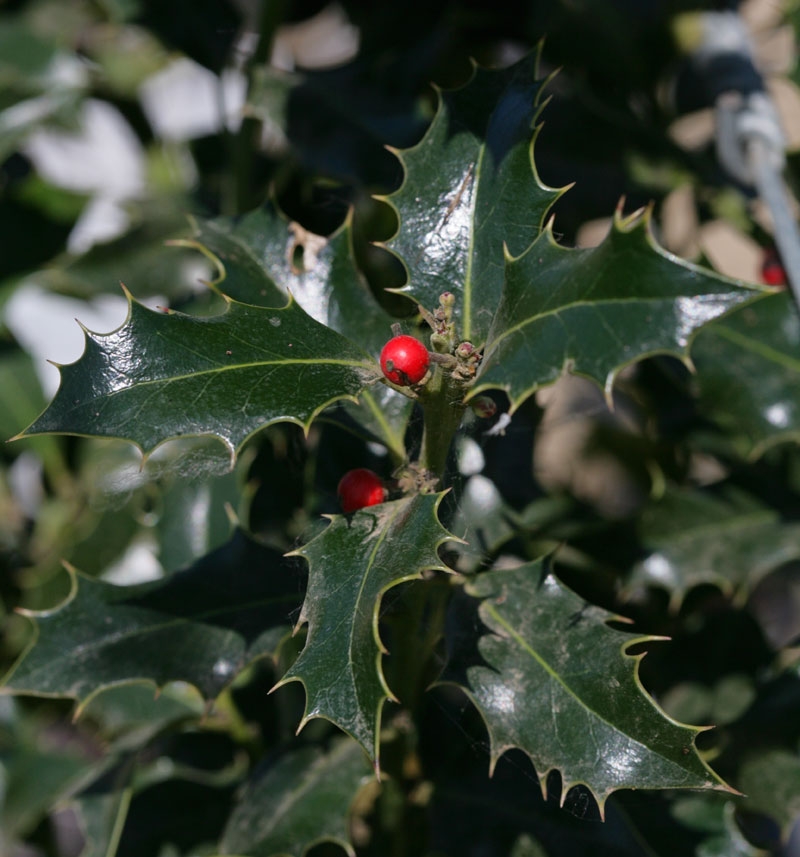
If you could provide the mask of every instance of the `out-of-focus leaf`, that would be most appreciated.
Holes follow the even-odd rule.
[[[701,723],[713,723],[718,726],[736,721],[749,707],[756,695],[752,680],[748,676],[735,674],[721,678],[712,688],[698,682],[682,682],[670,689],[659,701],[665,712],[674,719],[682,722]]]
[[[220,847],[222,854],[245,855],[249,857],[303,857],[313,846],[322,842],[334,842],[340,845],[350,857],[354,855],[349,828],[349,811],[358,790],[371,775],[371,768],[360,745],[349,738],[338,740],[326,751],[313,747],[303,748],[289,753],[279,759],[259,778],[258,773],[248,790],[234,808],[222,837]]]
[[[311,318],[293,301],[282,309],[267,309],[231,301],[223,314],[206,318],[154,311],[131,299],[128,319],[119,329],[107,334],[86,333],[86,350],[77,362],[61,367],[61,385],[49,407],[21,436],[45,433],[65,433],[130,439],[147,452],[168,438],[189,435],[213,435],[223,440],[232,455],[252,433],[275,421],[291,421],[307,427],[320,410],[336,399],[357,396],[376,376],[375,362],[354,343]]]
[[[107,688],[93,695],[81,711],[81,719],[95,722],[106,740],[113,741],[115,750],[141,746],[164,729],[181,721],[196,720],[203,715],[205,706],[197,691],[187,685],[176,683],[168,684],[158,692],[147,686],[133,684]]]
[[[700,794],[677,798],[672,807],[672,814],[677,821],[689,828],[703,834],[704,838],[697,846],[695,853],[698,857],[766,857],[766,853],[747,841],[738,827],[735,817],[736,808],[740,805],[738,801],[726,800],[721,795]]]
[[[315,717],[327,718],[357,740],[378,766],[378,740],[383,703],[392,694],[386,683],[381,665],[383,647],[377,630],[382,597],[394,585],[420,577],[424,569],[446,569],[436,551],[444,542],[454,539],[440,524],[436,511],[442,495],[418,495],[365,508],[350,516],[333,516],[327,529],[295,553],[306,558],[310,568],[309,586],[299,619],[309,625],[306,645],[279,685],[295,680],[303,683],[307,699],[303,724]]]
[[[29,423],[44,406],[44,399],[31,357],[24,352],[15,350],[0,357],[0,440],[4,441],[17,432],[20,426]],[[64,465],[56,442],[51,438],[32,438],[23,445],[39,454],[46,468],[52,471],[51,476],[55,477]]]
[[[738,774],[737,785],[746,796],[741,805],[742,810],[755,812],[773,819],[779,827],[783,840],[787,838],[792,828],[800,819],[800,754],[773,748],[754,754],[744,762]]]
[[[37,275],[37,280],[55,292],[87,299],[99,294],[119,294],[121,282],[139,297],[158,295],[171,300],[184,297],[197,287],[197,278],[202,271],[198,269],[196,254],[167,245],[169,239],[176,240],[190,229],[183,214],[171,211],[143,212],[143,222],[137,224],[123,235],[110,241],[93,245],[86,253],[76,257],[61,256]]]
[[[636,215],[624,221],[618,214],[608,237],[597,247],[589,249],[567,249],[556,244],[550,229],[545,230],[529,249],[518,258],[507,258],[504,290],[488,336],[485,359],[471,396],[484,389],[505,389],[511,400],[511,412],[541,386],[555,382],[565,369],[595,381],[609,395],[618,373],[626,366],[648,355],[668,353],[687,358],[691,340],[697,329],[743,303],[763,295],[765,291],[723,277],[673,256],[657,246],[649,229],[649,216]]]
[[[214,699],[250,661],[258,657],[274,656],[289,631],[288,625],[302,598],[292,562],[237,530],[228,544],[165,580],[134,586],[116,586],[72,573],[72,595],[59,607],[33,616],[38,633],[4,682],[7,691],[47,696],[65,696],[77,699],[82,706],[96,693],[111,685],[147,681],[159,686],[179,679],[194,684],[207,699]]]
[[[55,40],[39,34],[23,15],[7,15],[0,22],[0,162],[10,155],[27,135],[38,126],[51,121],[70,122],[87,82],[77,59],[60,50]]]
[[[55,42],[44,38],[36,33],[30,23],[22,16],[9,16],[0,23],[0,81],[5,86],[13,85],[31,87],[42,75],[46,75],[57,53],[57,46]]]
[[[219,547],[229,538],[232,527],[231,521],[226,511],[226,503],[233,509],[238,497],[238,475],[235,470],[220,476],[204,479],[184,480],[176,479],[166,486],[161,501],[161,509],[157,525],[159,540],[159,558],[163,567],[169,571],[185,567],[209,552]]]
[[[111,792],[85,793],[71,803],[78,815],[81,828],[85,838],[85,843],[79,857],[112,857],[116,854],[119,838],[130,803],[131,791],[126,787]]]
[[[699,729],[682,725],[668,718],[645,693],[639,680],[637,659],[625,654],[625,648],[643,638],[632,638],[607,626],[612,614],[585,602],[557,581],[541,560],[508,570],[496,570],[480,574],[466,586],[469,594],[480,599],[479,616],[489,632],[477,641],[477,650],[457,647],[445,678],[463,687],[483,715],[490,735],[492,767],[506,750],[516,747],[529,754],[542,783],[552,769],[561,771],[563,797],[574,784],[582,783],[592,791],[602,811],[609,794],[620,788],[668,788],[727,789],[718,776],[700,759],[693,742]]]
[[[407,174],[401,189],[387,199],[399,214],[400,230],[388,246],[404,260],[410,282],[400,290],[431,311],[438,305],[438,296],[448,290],[456,295],[455,315],[462,337],[481,345],[485,340],[503,290],[504,244],[515,254],[522,253],[539,234],[546,211],[560,193],[540,184],[532,161],[533,122],[538,112],[543,82],[536,79],[536,59],[529,56],[502,72],[477,69],[471,82],[462,89],[441,94],[437,115],[419,145],[399,153]]]
[[[664,496],[646,506],[639,521],[642,543],[652,552],[635,566],[627,585],[628,590],[647,585],[668,589],[672,608],[677,610],[688,590],[695,586],[712,583],[728,594],[738,590],[744,596],[767,574],[785,562],[800,558],[800,525],[780,520],[778,513],[741,494],[715,495],[697,490],[685,491],[669,490]]]
[[[29,833],[59,799],[66,796],[101,769],[103,764],[99,748],[77,738],[72,729],[65,725],[46,725],[37,718],[23,719],[13,699],[0,699],[3,711],[0,729],[0,842],[7,849],[12,839]]]
[[[800,316],[788,292],[783,292],[743,308],[703,330],[692,345],[691,355],[696,368],[701,407],[735,438],[739,438],[743,454],[756,457],[772,444],[800,437]]]

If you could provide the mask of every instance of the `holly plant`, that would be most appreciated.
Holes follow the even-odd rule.
[[[234,214],[198,215],[160,237],[153,270],[167,296],[153,307],[139,272],[126,282],[127,318],[112,332],[88,330],[80,359],[58,367],[61,381],[52,399],[9,446],[54,456],[44,472],[64,527],[77,534],[22,562],[13,619],[2,703],[5,838],[62,854],[46,834],[66,812],[82,834],[82,854],[371,855],[778,854],[799,814],[800,774],[796,629],[781,639],[764,614],[765,595],[800,559],[797,513],[797,414],[797,313],[784,291],[723,275],[661,247],[656,204],[634,209],[621,200],[600,243],[576,248],[559,233],[558,208],[574,191],[547,187],[536,167],[549,81],[535,51],[497,69],[474,66],[458,87],[428,90],[430,112],[412,138],[379,156],[400,177],[392,190],[353,195],[334,231],[319,236],[290,186],[325,170],[308,160],[291,181],[275,172],[264,198]],[[241,143],[279,99],[323,98],[313,83],[253,70]],[[568,443],[565,454],[582,474],[604,460],[599,492],[546,475],[545,438]],[[112,290],[97,248],[50,274]],[[171,292],[164,274],[177,258],[203,276],[199,289]],[[136,579],[136,543],[156,543],[162,573]],[[569,430],[581,420],[591,428],[580,446],[569,446]],[[361,131],[382,140],[380,122]]]

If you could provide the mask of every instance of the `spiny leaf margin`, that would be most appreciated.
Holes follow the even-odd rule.
[[[624,788],[708,788],[736,793],[698,756],[694,741],[696,735],[710,727],[697,727],[679,723],[666,715],[642,686],[638,668],[645,653],[632,655],[627,652],[631,647],[665,639],[646,635],[630,636],[609,626],[609,622],[627,621],[585,601],[558,581],[550,568],[550,559],[544,558],[510,569],[488,571],[466,581],[464,600],[478,599],[476,620],[484,624],[486,633],[467,644],[476,648],[470,652],[450,653],[450,660],[439,683],[456,686],[473,702],[487,728],[490,742],[490,776],[503,753],[514,748],[522,750],[533,762],[543,793],[549,772],[558,771],[562,776],[561,805],[572,786],[581,785],[592,791],[603,817],[606,800],[612,792]],[[503,673],[503,660],[515,657],[514,636],[519,649],[529,649],[529,643],[499,613],[503,610],[523,609],[530,620],[535,610],[530,588],[539,596],[543,587],[554,591],[562,603],[556,611],[548,604],[545,621],[552,623],[550,638],[564,637],[564,628],[555,629],[561,612],[571,628],[588,620],[607,637],[623,637],[615,651],[622,659],[616,661],[617,671],[624,669],[635,695],[632,699],[639,709],[626,715],[658,718],[642,725],[635,719],[636,729],[646,729],[660,722],[659,747],[669,739],[662,731],[671,731],[675,746],[668,748],[682,764],[685,776],[681,782],[647,783],[641,780],[599,783],[602,775],[572,776],[569,769],[587,765],[583,757],[573,760],[552,758],[557,740],[546,732],[547,721],[524,719],[523,704],[534,707],[536,687],[519,687],[525,679],[524,664],[514,671],[517,693],[509,685],[511,673]],[[602,666],[593,681],[613,683],[603,696],[619,709],[622,699],[622,687],[613,671],[604,672]],[[573,683],[583,673],[591,675],[599,666],[586,661],[572,679]],[[548,697],[554,728],[561,712],[550,692]],[[549,674],[559,675],[531,649],[529,653]],[[578,736],[573,734],[567,743],[578,754],[581,750]],[[504,712],[495,716],[483,703],[500,705]],[[523,732],[537,731],[536,741],[526,743]],[[590,728],[580,733],[595,742],[594,732]],[[626,735],[635,744],[649,749],[647,744]],[[603,756],[603,765],[609,769],[615,766]],[[671,765],[676,766],[675,760],[665,758]],[[595,745],[597,759],[602,756]],[[529,591],[520,593],[520,585]],[[491,684],[501,685],[493,690]]]
[[[100,693],[115,687],[142,684],[160,688],[173,681],[182,681],[196,689],[201,698],[213,702],[247,665],[263,657],[275,660],[291,634],[290,616],[299,609],[302,597],[293,568],[281,553],[237,530],[227,544],[208,554],[183,571],[143,584],[119,585],[89,577],[65,563],[71,586],[66,598],[56,606],[42,611],[17,610],[31,621],[34,631],[27,645],[0,683],[1,694],[23,694],[46,698],[70,698],[78,702],[74,714],[77,719]],[[164,650],[178,656],[165,660]],[[263,564],[254,575],[255,562]],[[44,635],[43,626],[52,623]],[[195,601],[186,599],[190,591]]]
[[[331,522],[322,533],[291,554],[304,557],[309,565],[309,585],[295,630],[308,623],[307,643],[298,658],[272,690],[292,681],[302,682],[306,695],[306,705],[298,732],[313,718],[327,719],[360,743],[373,761],[376,773],[380,775],[379,738],[383,704],[386,699],[397,700],[386,682],[381,663],[382,656],[388,653],[379,636],[379,617],[382,600],[387,591],[401,583],[421,578],[424,570],[452,571],[438,556],[438,548],[447,542],[460,540],[443,527],[438,518],[438,508],[446,492],[413,496],[365,508],[349,516],[337,515],[326,516]],[[333,592],[328,592],[324,562],[334,556],[340,563],[344,580],[333,580]],[[343,629],[346,654],[330,668],[324,660],[337,646],[336,633]],[[367,576],[373,570],[384,573],[367,594],[373,603],[363,603]],[[352,649],[357,637],[359,617],[370,638],[362,640],[362,651]],[[355,581],[353,602],[341,598],[344,587]],[[376,560],[380,547],[390,551],[392,556],[382,565]],[[413,554],[404,567],[402,557],[403,548]],[[342,660],[349,673],[346,682],[341,680]],[[363,684],[359,687],[356,669],[363,668]],[[425,538],[424,525],[429,525],[427,544],[419,545]],[[366,571],[360,576],[359,560],[363,560]],[[377,537],[378,541],[374,547],[369,543]],[[337,607],[344,613],[335,615]],[[318,634],[324,635],[322,646]]]
[[[586,249],[568,248],[556,243],[552,217],[543,232],[520,257],[505,253],[506,276],[503,296],[490,329],[485,356],[474,387],[469,391],[468,400],[486,390],[503,389],[510,397],[510,414],[539,389],[554,383],[567,371],[587,378],[603,389],[610,405],[615,379],[624,368],[647,357],[663,354],[675,355],[692,368],[689,349],[701,327],[745,303],[755,301],[774,292],[770,288],[725,277],[671,254],[657,243],[652,228],[652,206],[624,217],[620,205],[615,212],[610,233],[600,245]],[[652,278],[665,285],[665,293],[629,297],[616,285],[635,273],[620,263],[638,255],[646,265],[664,267],[669,276],[656,276],[657,271],[645,271]],[[596,306],[611,305],[618,315],[628,302],[641,304],[642,319],[634,319],[633,328],[641,333],[641,342],[625,339],[617,318],[609,325]],[[661,308],[658,303],[669,303],[676,325],[664,331],[650,329]],[[574,336],[560,315],[573,309],[593,316],[580,319]],[[599,283],[608,293],[593,301],[588,299]],[[547,305],[553,298],[560,299],[559,291],[566,292],[568,300],[562,305]],[[531,329],[541,321],[555,321],[555,327]],[[594,335],[599,343],[597,354],[590,353]],[[542,304],[541,310],[527,314],[537,302]],[[703,290],[688,290],[687,285],[703,285]],[[598,270],[590,277],[592,263]],[[711,284],[722,287],[715,292]]]
[[[441,293],[448,290],[457,296],[454,315],[462,336],[479,346],[485,338],[502,291],[503,244],[520,253],[540,234],[548,211],[568,188],[551,188],[541,181],[534,161],[534,147],[542,126],[538,120],[547,102],[542,93],[553,76],[539,77],[541,46],[506,69],[485,69],[473,62],[471,80],[455,90],[434,89],[438,101],[432,122],[420,142],[408,149],[392,150],[404,168],[404,178],[400,188],[388,196],[375,197],[393,208],[400,227],[388,241],[376,243],[398,258],[407,273],[406,285],[388,290],[405,296],[432,311]],[[518,88],[529,87],[531,100],[520,106]],[[485,115],[479,112],[487,107],[487,91],[495,97]],[[431,164],[437,165],[429,178],[424,175]],[[486,179],[481,165],[488,159]]]
[[[16,439],[37,434],[66,434],[123,439],[132,442],[147,456],[164,441],[179,437],[212,436],[222,441],[234,462],[236,453],[253,434],[274,422],[294,422],[307,433],[317,414],[339,399],[357,400],[360,392],[379,378],[376,361],[350,340],[315,320],[290,298],[283,308],[263,308],[227,298],[224,313],[201,318],[172,311],[150,310],[126,291],[129,313],[120,327],[103,335],[84,328],[85,350],[72,364],[58,365],[62,380],[52,403]],[[279,376],[280,389],[267,399],[270,375],[288,367],[301,367],[289,378]],[[248,387],[234,387],[227,372],[256,372]],[[140,416],[152,397],[141,395],[143,388],[157,385],[160,397],[145,416]],[[184,382],[184,413],[180,413],[175,393],[168,390],[172,382]],[[168,346],[178,344],[179,353],[172,353],[179,371],[165,375],[169,364]],[[262,335],[266,343],[285,352],[264,360],[265,347],[257,340]],[[126,393],[129,401],[112,409],[113,421],[106,414],[115,396]],[[243,362],[235,350],[243,346],[261,358]],[[150,363],[141,360],[152,340],[164,350],[153,348]],[[199,403],[207,409],[204,424],[191,409]],[[237,335],[237,323],[251,337],[249,341]],[[262,399],[253,404],[253,389],[260,388]],[[211,389],[211,380],[222,378],[220,389]],[[182,343],[169,340],[169,333],[183,337]],[[212,379],[200,385],[199,381],[206,374]],[[271,334],[283,341],[270,342]],[[318,355],[324,346],[329,355]]]

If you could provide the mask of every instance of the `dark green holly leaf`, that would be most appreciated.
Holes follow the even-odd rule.
[[[98,692],[91,697],[81,711],[81,720],[93,722],[105,741],[111,743],[115,752],[127,749],[138,749],[162,731],[179,723],[199,720],[205,712],[205,704],[195,689],[188,685],[179,682],[166,685],[156,693],[151,686],[135,684],[109,687]]]
[[[696,490],[689,491],[669,490],[662,498],[645,506],[640,521],[641,542],[652,551],[635,566],[627,586],[630,591],[645,585],[669,589],[673,610],[678,608],[689,589],[701,584],[715,584],[727,594],[737,591],[745,595],[767,574],[786,562],[800,558],[800,524],[783,522],[777,512],[742,494],[730,492],[722,496]]]
[[[181,679],[195,685],[207,699],[214,699],[250,661],[258,657],[274,656],[289,632],[289,622],[301,601],[300,584],[294,563],[238,531],[226,545],[198,561],[195,565],[166,579],[135,586],[116,586],[71,572],[72,590],[70,597],[56,609],[32,615],[38,633],[5,681],[5,688],[13,692],[75,698],[82,706],[94,695],[110,685],[141,681],[160,685]]]
[[[159,559],[163,568],[170,572],[185,567],[221,545],[231,536],[232,524],[227,508],[234,509],[240,495],[239,476],[235,470],[218,476],[204,479],[173,479],[166,485],[160,501],[159,515],[156,527],[159,539]]]
[[[238,302],[267,307],[284,307],[289,294],[310,315],[322,324],[363,345],[366,350],[377,354],[391,333],[390,327],[394,319],[380,307],[355,263],[352,245],[352,227],[350,218],[330,237],[315,235],[295,222],[291,222],[271,204],[266,205],[241,217],[198,222],[194,240],[177,242],[182,246],[193,246],[211,256],[217,270],[214,286]]]
[[[701,407],[734,436],[741,439],[743,453],[753,457],[760,455],[770,445],[789,439],[800,440],[800,317],[789,292],[769,296],[756,304],[741,309],[703,330],[692,345],[692,359],[696,367]]]
[[[86,252],[76,257],[64,255],[43,271],[37,273],[37,282],[56,292],[86,299],[99,294],[119,294],[119,283],[123,282],[132,292],[141,297],[157,295],[166,297],[170,300],[184,298],[196,288],[200,271],[195,263],[196,254],[186,249],[179,251],[168,245],[168,239],[185,235],[189,228],[182,211],[162,210],[153,206],[137,213],[140,220],[122,235],[109,241],[95,244]],[[276,305],[282,306],[286,303],[285,299]]]
[[[539,234],[547,210],[560,193],[540,184],[532,162],[533,123],[538,112],[543,82],[536,79],[536,58],[529,56],[502,72],[477,69],[471,83],[459,90],[442,93],[437,114],[420,144],[399,154],[407,172],[401,189],[388,198],[400,217],[400,230],[388,246],[404,260],[410,282],[400,290],[430,310],[437,306],[440,293],[451,290],[457,297],[455,312],[461,336],[480,345],[485,339],[503,290],[504,243],[515,255],[523,252]]]
[[[780,829],[782,839],[787,839],[793,827],[800,819],[800,754],[777,748],[756,753],[744,762],[739,772],[737,784],[747,797],[741,804],[741,809],[767,816],[776,821]]]
[[[472,395],[483,389],[500,388],[510,394],[512,411],[538,388],[556,381],[565,369],[596,381],[609,395],[617,374],[625,366],[651,354],[667,353],[686,358],[693,334],[702,326],[746,301],[765,294],[763,290],[716,275],[667,253],[656,245],[649,228],[649,217],[636,215],[626,220],[617,217],[609,236],[596,248],[581,250],[558,247],[549,228],[520,258],[507,258],[505,288],[487,340],[485,359]]]
[[[220,843],[221,853],[262,857],[302,857],[315,845],[321,842],[337,842],[351,857],[355,854],[349,832],[349,811],[357,792],[372,772],[362,749],[354,740],[344,738],[337,741],[326,751],[313,747],[306,747],[284,755],[261,776],[256,778],[232,812]]]
[[[49,408],[20,436],[45,433],[61,433],[126,438],[147,452],[166,439],[188,435],[211,435],[221,438],[233,455],[249,435],[273,422],[290,421],[307,427],[320,410],[336,399],[355,396],[376,377],[376,362],[351,341],[312,319],[293,301],[282,309],[267,309],[231,301],[224,314],[207,318],[152,311],[131,299],[129,317],[122,327],[106,335],[87,332],[85,352],[77,362],[61,367],[61,385]]]
[[[90,792],[84,794],[71,803],[76,811],[84,838],[84,847],[78,857],[113,857],[119,844],[118,839],[130,805],[131,791],[127,788],[108,792]]]
[[[182,245],[195,247],[212,256],[218,272],[214,286],[239,302],[268,307],[284,306],[288,293],[314,319],[359,344],[376,358],[391,333],[392,318],[378,304],[354,261],[350,218],[329,238],[311,234],[296,223],[289,222],[273,205],[269,204],[240,218],[199,222],[195,239]],[[342,403],[343,407],[376,438],[385,444],[402,460],[404,456],[403,436],[413,402],[385,385],[362,391],[358,403]]]
[[[453,538],[438,521],[437,508],[442,495],[422,495],[365,508],[351,516],[334,516],[325,530],[296,553],[308,559],[310,571],[308,591],[300,615],[300,623],[308,622],[308,640],[297,661],[279,682],[302,681],[307,699],[303,724],[314,717],[325,717],[356,739],[378,765],[378,736],[384,700],[392,696],[381,668],[382,645],[378,632],[378,618],[382,597],[392,586],[419,577],[424,569],[447,569],[436,553],[440,545]]]
[[[11,698],[0,699],[0,837],[4,854],[12,845],[13,839],[28,834],[44,817],[56,802],[64,798],[101,771],[104,763],[98,746],[65,724],[56,725],[37,716],[25,715]]]
[[[466,586],[469,594],[481,599],[478,613],[489,632],[478,640],[478,651],[456,649],[446,678],[464,688],[481,712],[490,734],[492,768],[505,751],[516,747],[529,754],[542,784],[551,770],[561,771],[563,799],[570,787],[582,783],[592,791],[602,811],[609,794],[618,789],[703,788],[728,788],[700,758],[693,743],[699,729],[678,724],[661,712],[640,685],[637,658],[624,654],[627,647],[646,638],[633,638],[609,627],[610,613],[587,603],[562,585],[541,560],[508,570],[496,570],[479,575]]]
[[[32,358],[22,350],[9,350],[0,357],[0,436],[7,439],[18,430],[19,426],[29,423],[40,411],[44,404],[44,400]],[[49,476],[56,479],[64,466],[63,457],[58,445],[58,441],[52,438],[34,438],[23,442],[24,446],[35,451],[42,460]]]
[[[757,696],[753,681],[749,676],[742,674],[731,674],[721,678],[711,686],[702,682],[684,681],[674,685],[658,698],[662,709],[671,717],[682,722],[700,723],[713,723],[717,725],[724,725],[735,722],[746,712]]]
[[[706,793],[678,798],[672,805],[671,813],[680,824],[704,836],[695,851],[696,857],[766,857],[766,853],[747,841],[736,823],[735,813],[741,803],[730,800],[724,800],[721,795],[713,795]]]

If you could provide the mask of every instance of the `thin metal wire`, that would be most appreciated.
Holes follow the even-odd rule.
[[[789,194],[780,172],[776,169],[774,155],[768,142],[759,136],[751,136],[746,147],[746,154],[750,165],[752,178],[760,196],[769,209],[773,220],[774,237],[787,278],[796,304],[800,307],[800,232],[791,207]]]

